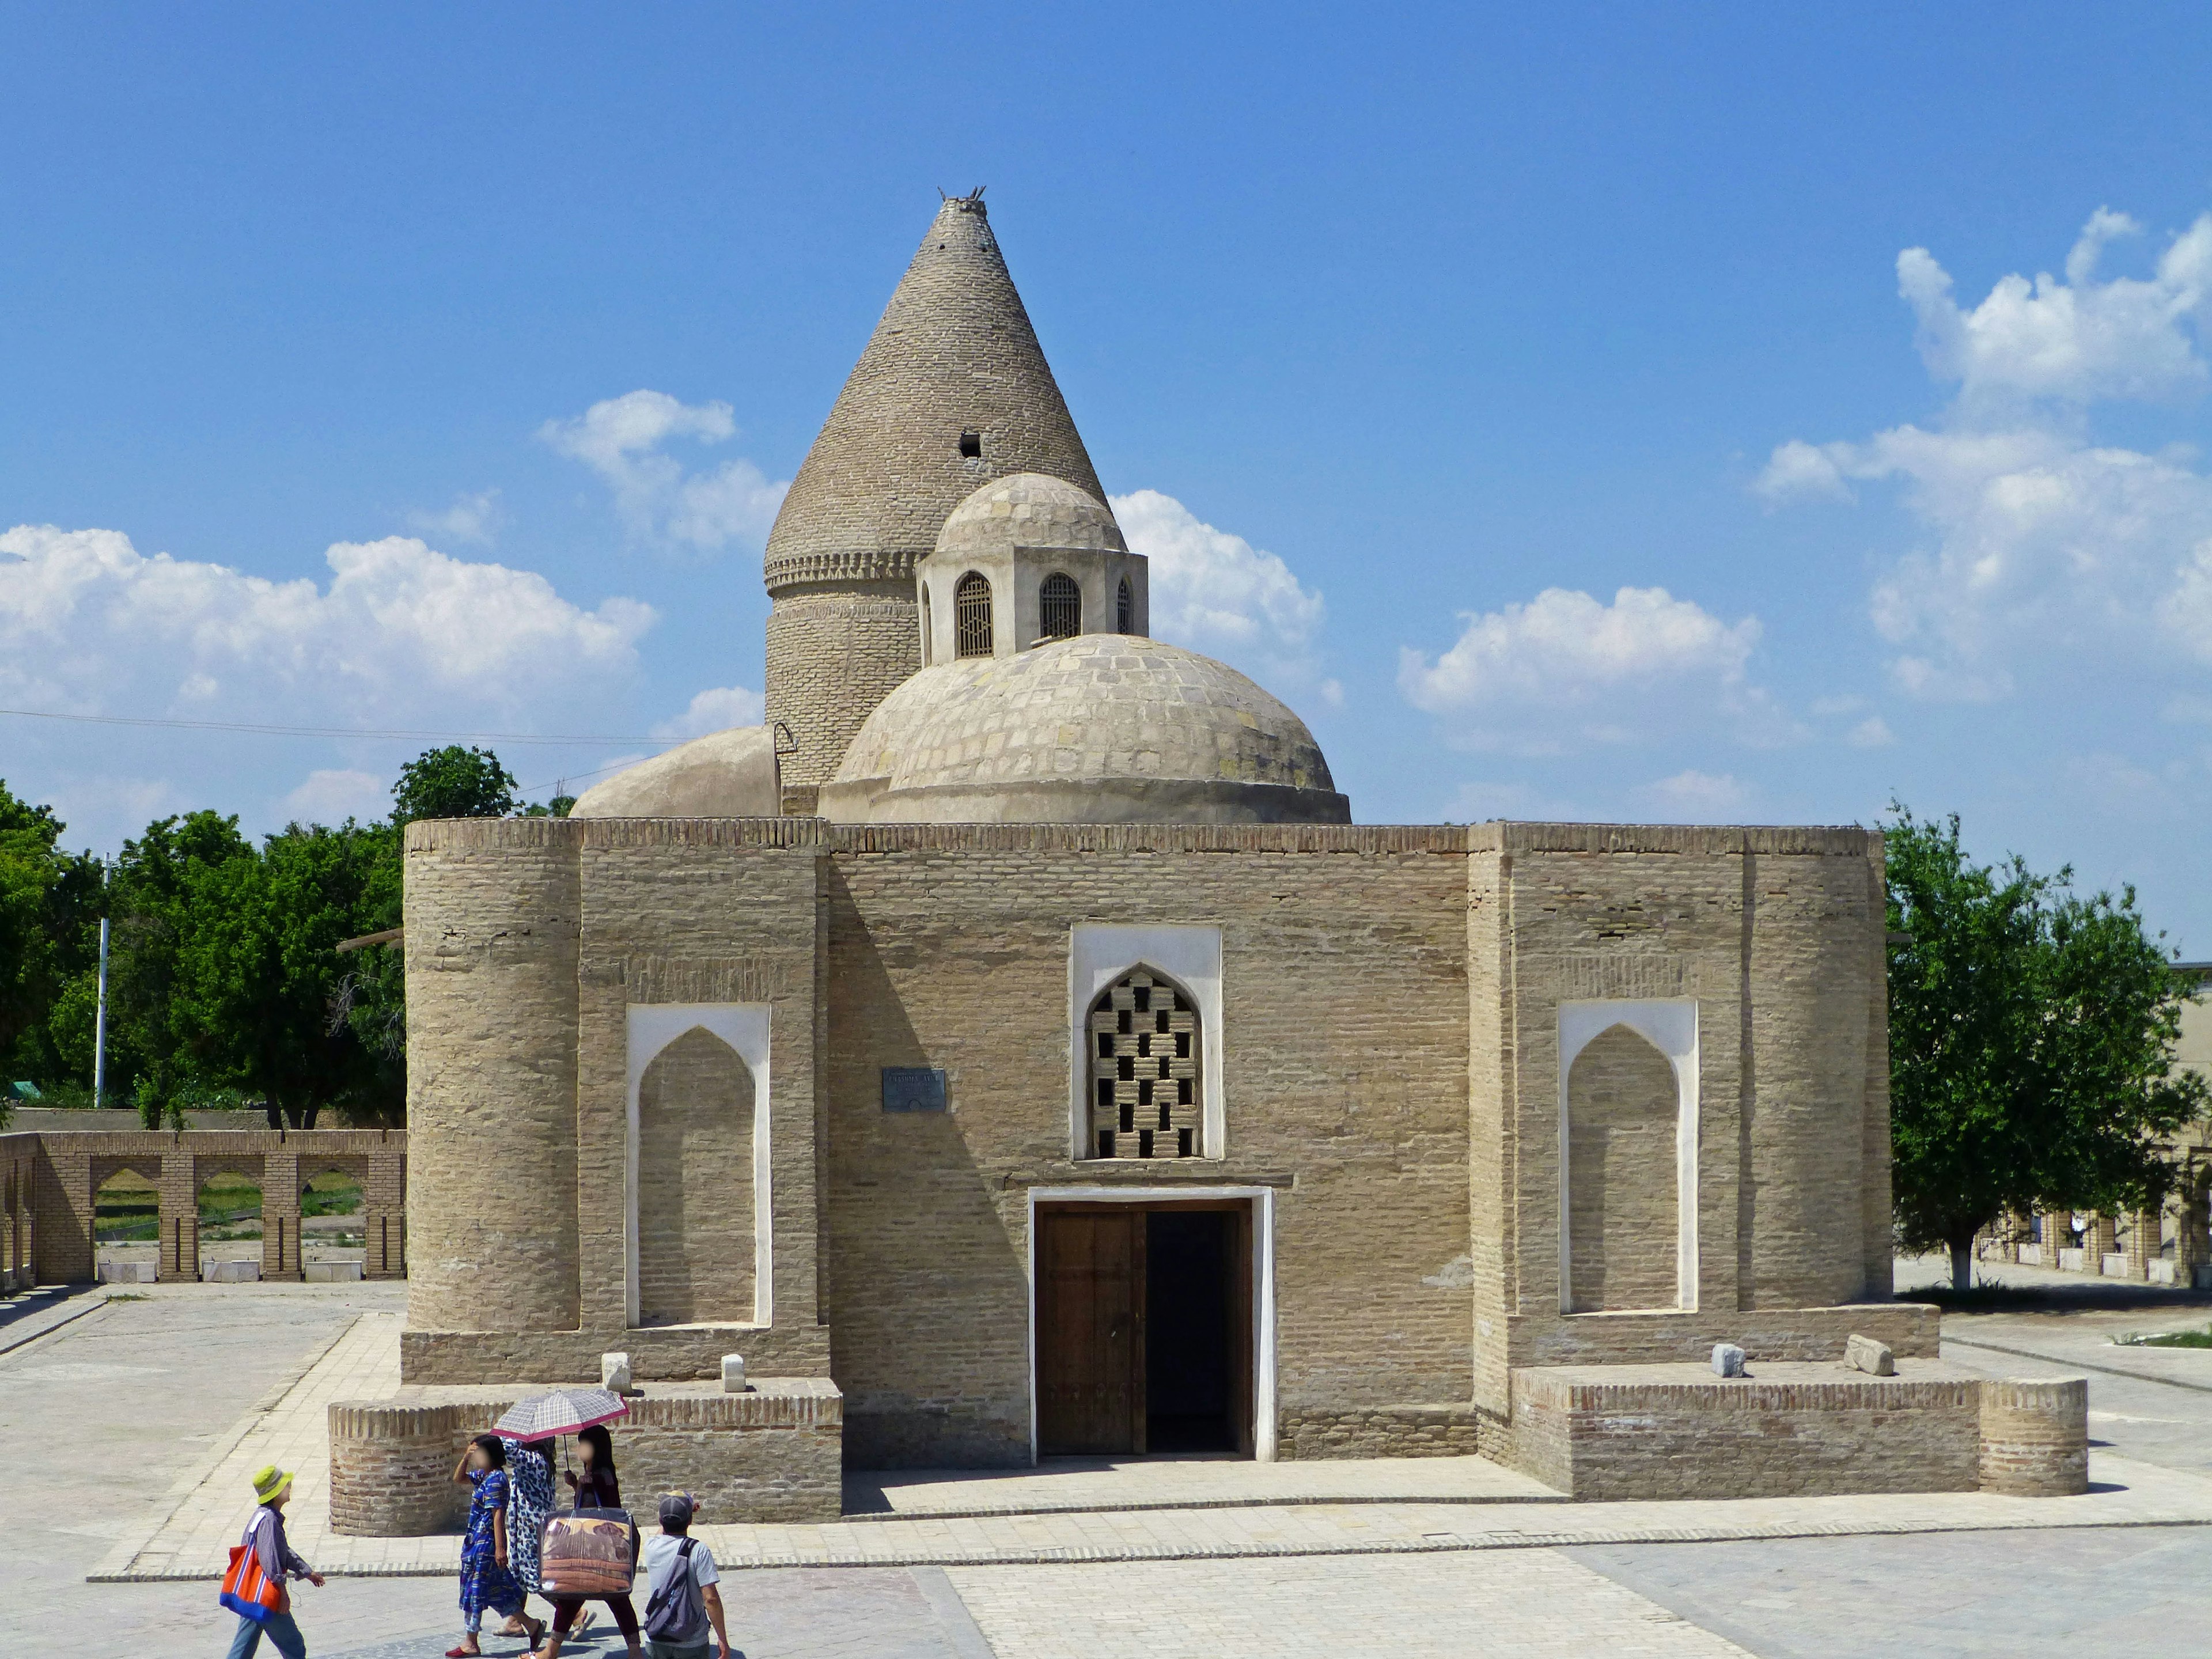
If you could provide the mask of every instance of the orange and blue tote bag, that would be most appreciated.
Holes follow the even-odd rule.
[[[280,1608],[284,1591],[281,1582],[270,1579],[263,1572],[252,1540],[252,1529],[250,1525],[243,1543],[231,1547],[229,1566],[222,1580],[219,1599],[222,1607],[257,1622],[264,1622]]]

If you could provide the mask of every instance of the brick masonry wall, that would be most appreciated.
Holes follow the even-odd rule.
[[[1509,1439],[1507,1422],[1466,1405],[1411,1405],[1341,1411],[1302,1410],[1283,1415],[1279,1455],[1285,1461],[1385,1457],[1484,1455],[1501,1457]]]
[[[494,963],[503,929],[576,916],[572,1127],[537,1116],[544,1074],[524,1081],[526,1123],[453,1144],[435,1183],[416,1164],[415,1195],[469,1203],[468,1160],[520,1146],[526,1164],[574,1146],[575,1315],[532,1306],[523,1329],[411,1324],[402,1350],[411,1381],[589,1373],[598,1351],[627,1346],[669,1376],[701,1375],[721,1352],[827,1355],[848,1398],[855,1462],[1017,1462],[1028,1457],[1028,1192],[1125,1178],[1068,1150],[1067,930],[1079,921],[1213,923],[1224,931],[1228,1134],[1224,1155],[1189,1170],[1144,1166],[1147,1183],[1263,1184],[1276,1191],[1279,1418],[1316,1445],[1396,1434],[1351,1419],[1413,1402],[1468,1402],[1502,1421],[1511,1364],[1701,1357],[1712,1341],[1736,1339],[1765,1358],[1823,1358],[1859,1329],[1910,1355],[1934,1351],[1933,1310],[1778,1302],[1786,1293],[1863,1282],[1868,1182],[1887,1178],[1867,1160],[1881,927],[1868,902],[1871,842],[1861,831],[1691,830],[1553,826],[847,826],[786,819],[483,823],[410,827],[410,973],[456,975],[439,957]],[[628,1330],[623,1296],[623,1126],[629,1006],[688,1002],[758,1002],[771,1011],[775,1328],[707,1328],[700,1336]],[[1690,995],[1700,1001],[1700,1312],[1662,1315],[1559,1314],[1557,1005],[1565,998]],[[942,1066],[951,1085],[947,1114],[883,1114],[883,1066]],[[500,1034],[501,1066],[558,1043],[557,991],[548,975],[514,981],[537,1043]],[[538,1271],[517,1254],[477,1263],[475,1304],[506,1314],[508,1277]],[[1792,1223],[1822,1170],[1836,1187],[1820,1230]],[[468,1099],[492,1099],[499,1067],[463,1068]],[[1844,1102],[1832,1124],[1800,1108],[1802,1089]],[[426,1040],[449,1045],[471,1029],[457,1015],[425,1027]],[[1831,1036],[1841,1079],[1808,1077]],[[561,1230],[557,1203],[533,1218],[543,1234]]]
[[[749,1372],[787,1376],[827,1376],[830,1367],[830,1334],[827,1328],[809,1322],[769,1329],[725,1326],[560,1332],[405,1330],[401,1334],[402,1377],[411,1385],[481,1385],[517,1380],[568,1378],[597,1383],[602,1353],[622,1351],[630,1355],[634,1377],[641,1382],[678,1382],[719,1376],[721,1356],[735,1352],[745,1358]]]
[[[1513,1462],[1526,1472],[1581,1500],[1707,1498],[1972,1490],[1979,1485],[1981,1379],[1975,1374],[1933,1360],[1901,1363],[1897,1376],[1880,1379],[1826,1364],[1761,1365],[1748,1378],[1723,1380],[1690,1366],[1644,1365],[1523,1369],[1514,1372]]]
[[[1499,1228],[1508,1234],[1496,1297],[1506,1316],[1476,1332],[1477,1401],[1502,1412],[1504,1372],[1593,1345],[1615,1358],[1618,1334],[1595,1340],[1561,1329],[1583,1317],[1560,1315],[1558,1008],[1566,1000],[1694,998],[1699,1006],[1698,1328],[1721,1330],[1738,1311],[1759,1311],[1766,1331],[1784,1335],[1802,1310],[1850,1304],[1863,1294],[1875,1263],[1872,1218],[1888,1216],[1887,1160],[1869,1152],[1887,1139],[1881,896],[1879,839],[1860,830],[1502,824],[1469,830],[1471,959],[1496,951],[1494,990],[1486,963],[1478,969],[1477,1028],[1496,1020],[1499,1082],[1474,1078],[1474,1115],[1484,1119],[1486,1090],[1501,1087],[1508,1174],[1500,1180]]]
[[[798,748],[783,759],[783,778],[787,787],[820,787],[834,777],[854,735],[878,705],[921,666],[920,623],[915,584],[911,579],[895,582],[859,582],[832,588],[805,588],[776,593],[766,625],[766,720],[787,726]]]
[[[702,1394],[635,1400],[629,1416],[615,1425],[616,1464],[631,1512],[649,1530],[658,1494],[679,1488],[697,1495],[708,1516],[719,1522],[817,1522],[837,1519],[841,1507],[841,1401],[834,1387],[823,1378],[763,1378],[744,1395]],[[414,1536],[452,1528],[466,1514],[466,1492],[451,1480],[454,1462],[471,1437],[489,1430],[519,1395],[491,1395],[436,1403],[333,1403],[327,1411],[331,1459],[331,1530],[356,1536]]]
[[[1678,1296],[1678,1089],[1668,1058],[1638,1032],[1617,1025],[1598,1035],[1580,1051],[1571,1066],[1568,1082],[1570,1231],[1574,1245],[1570,1270],[1573,1305],[1577,1312],[1673,1308]]]
[[[1115,1175],[1116,1167],[1070,1158],[1069,929],[1078,922],[1214,924],[1223,930],[1225,1146],[1222,1158],[1144,1166],[1146,1181],[1239,1184],[1295,1174],[1277,1198],[1278,1381],[1284,1415],[1468,1395],[1466,1000],[1461,832],[1176,828],[839,830],[830,878],[830,1191],[836,1374],[848,1397],[848,1449],[856,1465],[1028,1461],[1028,1194]],[[949,1113],[884,1115],[879,1072],[885,1066],[940,1066],[948,1073]]]

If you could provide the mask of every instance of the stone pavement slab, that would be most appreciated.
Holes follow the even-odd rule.
[[[1526,1475],[1477,1455],[1455,1457],[1339,1460],[1263,1464],[1233,1459],[1053,1458],[1033,1468],[981,1470],[910,1470],[856,1472],[844,1481],[848,1519],[940,1518],[1152,1509],[1255,1507],[1294,1504],[1569,1502],[1566,1496]]]
[[[1510,1655],[1524,1659],[1731,1659],[1747,1650],[1550,1549],[1498,1556],[1176,1563],[1133,1574],[1109,1565],[955,1569],[947,1574],[1000,1659],[1212,1659],[1262,1654],[1272,1659],[1346,1659],[1346,1656],[1388,1656],[1389,1659],[1466,1659],[1474,1655]]]

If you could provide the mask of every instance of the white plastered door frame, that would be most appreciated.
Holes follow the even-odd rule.
[[[1071,930],[1069,982],[1070,1075],[1069,1143],[1072,1158],[1080,1160],[1089,1158],[1089,1012],[1094,1000],[1119,977],[1140,965],[1155,969],[1181,983],[1195,1000],[1200,1026],[1202,1158],[1216,1160],[1225,1157],[1222,949],[1220,927],[1203,925],[1144,926],[1076,924]]]
[[[1574,1060],[1592,1040],[1618,1024],[1646,1038],[1668,1058],[1674,1078],[1678,1103],[1676,1160],[1678,1221],[1676,1309],[1693,1312],[1698,1305],[1698,1261],[1697,1186],[1699,1125],[1698,1004],[1694,999],[1567,1001],[1559,1006],[1559,1304],[1562,1314],[1571,1313],[1571,1128],[1568,1079]]]
[[[1026,1263],[1029,1285],[1027,1359],[1032,1464],[1039,1460],[1039,1423],[1037,1325],[1037,1210],[1039,1204],[1141,1204],[1201,1200],[1249,1200],[1253,1226],[1251,1304],[1253,1310],[1254,1454],[1255,1462],[1273,1462],[1278,1449],[1273,1189],[1268,1187],[1224,1185],[1163,1188],[1034,1187],[1029,1190]]]
[[[744,1060],[754,1085],[752,1167],[755,1228],[755,1305],[752,1326],[765,1328],[773,1324],[773,1242],[769,1117],[770,1011],[768,1004],[655,1004],[630,1006],[628,1010],[625,1152],[625,1294],[627,1324],[635,1328],[641,1317],[639,1273],[639,1191],[640,1100],[641,1080],[654,1058],[667,1046],[695,1028],[703,1030],[726,1043]]]

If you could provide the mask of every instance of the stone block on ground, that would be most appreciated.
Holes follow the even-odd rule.
[[[1854,1334],[1848,1338],[1844,1363],[1850,1368],[1872,1376],[1887,1376],[1895,1375],[1894,1356],[1889,1346],[1870,1337]]]
[[[600,1358],[601,1387],[617,1393],[626,1393],[633,1388],[630,1358],[627,1352],[602,1352]]]
[[[1723,1377],[1743,1377],[1746,1374],[1745,1367],[1747,1356],[1744,1349],[1734,1344],[1722,1343],[1714,1345],[1711,1354],[1711,1368],[1715,1375]]]
[[[258,1281],[261,1276],[260,1263],[250,1261],[221,1261],[205,1262],[200,1276],[204,1283],[244,1283]]]
[[[364,1277],[364,1263],[356,1261],[306,1262],[301,1271],[306,1282],[350,1282],[362,1280]]]
[[[748,1390],[744,1362],[741,1355],[727,1354],[721,1358],[721,1384],[725,1392],[741,1393]]]

